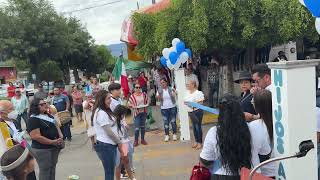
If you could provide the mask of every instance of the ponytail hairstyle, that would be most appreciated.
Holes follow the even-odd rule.
[[[239,102],[237,98],[231,94],[227,94],[220,100],[219,109],[220,110],[218,119],[216,140],[217,138],[217,149],[221,156],[220,160],[223,167],[230,173],[235,175],[239,173],[239,172],[242,167],[251,168],[251,156],[252,158],[251,149],[251,134],[243,113]]]
[[[96,112],[97,109],[105,111],[108,115],[111,121],[113,119],[112,116],[113,118],[113,113],[110,108],[111,107],[106,107],[105,102],[105,100],[110,93],[108,91],[104,90],[100,90],[96,95],[96,99],[93,107],[93,110],[91,118],[91,124],[93,127],[93,122],[94,116]]]
[[[119,133],[119,130],[122,134],[123,132],[121,130],[121,121],[125,116],[130,114],[130,109],[129,109],[126,107],[122,105],[117,105],[113,112],[116,119],[117,126],[118,130]]]

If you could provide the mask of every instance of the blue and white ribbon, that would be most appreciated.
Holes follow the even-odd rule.
[[[218,115],[219,114],[219,110],[217,109],[208,107],[198,103],[192,102],[186,102],[187,105],[193,108],[200,109],[208,112],[214,114]]]

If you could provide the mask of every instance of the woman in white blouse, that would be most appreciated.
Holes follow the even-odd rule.
[[[273,144],[273,128],[272,97],[271,92],[265,89],[257,91],[254,95],[254,105],[256,112],[260,115],[261,119],[256,120],[249,123],[249,127],[252,135],[252,143],[254,144],[253,149],[253,155],[257,156],[258,162],[252,162],[255,166],[259,163],[274,157]],[[261,168],[261,173],[268,177],[274,178],[276,175],[276,162],[270,163],[262,167]]]
[[[204,166],[209,167],[212,175],[211,179],[224,180],[240,180],[239,172],[242,167],[251,168],[252,156],[251,147],[251,136],[249,128],[246,122],[237,97],[231,95],[227,95],[220,100],[219,109],[220,110],[218,120],[218,124],[210,129],[207,134],[204,142],[204,146],[200,155],[200,161]]]
[[[194,138],[195,138],[195,142],[192,146],[192,148],[201,149],[202,147],[202,138],[203,140],[202,126],[203,110],[191,107],[189,107],[189,105],[187,110],[190,118],[192,122]],[[188,102],[193,102],[202,104],[204,100],[204,94],[200,91],[197,90],[198,88],[196,79],[190,79],[188,84],[187,87],[188,90],[185,96],[184,100],[187,105],[188,105]]]
[[[105,180],[110,180],[114,179],[115,161],[116,159],[117,145],[121,143],[120,137],[114,132],[113,127],[116,127],[116,121],[114,116],[110,108],[111,100],[111,94],[104,90],[100,90],[96,95],[96,101],[94,105],[93,111],[93,115],[91,119],[91,122],[96,133],[96,139],[93,147],[102,163],[104,168],[105,176]]]

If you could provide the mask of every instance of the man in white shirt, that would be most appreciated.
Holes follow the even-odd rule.
[[[250,91],[253,94],[255,94],[258,90],[263,89],[265,89],[271,91],[271,81],[272,83],[271,76],[271,71],[267,64],[258,64],[253,67],[252,72],[253,86]],[[245,112],[245,119],[248,119],[246,120],[251,121],[259,119],[260,117],[259,115],[255,115],[247,112]]]

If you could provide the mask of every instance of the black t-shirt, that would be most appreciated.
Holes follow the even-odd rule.
[[[58,129],[57,131],[56,125],[50,122],[34,117],[30,117],[27,129],[28,133],[29,133],[33,130],[37,129],[41,129],[40,130],[41,135],[49,139],[54,140],[59,138]],[[41,149],[46,149],[53,148],[56,146],[51,145],[47,145],[39,143],[38,141],[32,140],[32,148]],[[48,115],[50,118],[54,118],[52,116]]]

